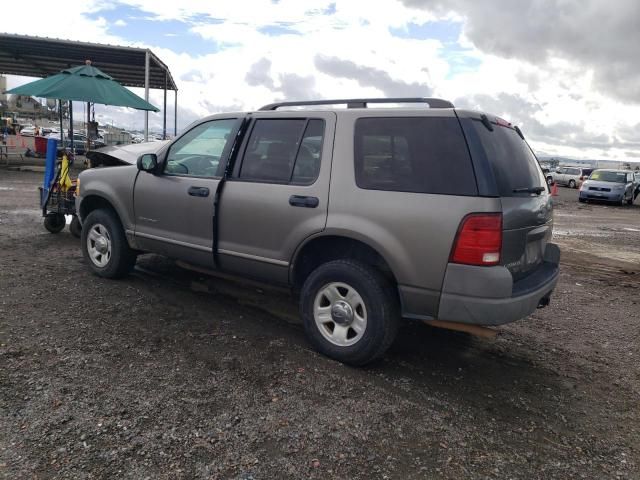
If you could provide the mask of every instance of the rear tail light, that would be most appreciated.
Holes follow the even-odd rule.
[[[463,219],[459,228],[451,255],[451,262],[468,265],[489,266],[499,264],[501,256],[502,238],[502,213],[475,213],[468,215]]]

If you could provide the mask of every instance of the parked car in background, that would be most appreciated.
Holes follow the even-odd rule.
[[[640,171],[634,171],[633,176],[634,174],[634,201],[640,193]]]
[[[81,245],[86,264],[97,275],[109,278],[124,276],[134,267],[138,253],[154,252],[206,268],[288,287],[299,302],[305,333],[316,349],[333,358],[359,366],[381,357],[393,341],[401,318],[462,324],[495,325],[516,321],[547,305],[558,279],[560,251],[552,242],[553,202],[540,167],[519,128],[493,115],[456,109],[447,100],[423,99],[431,108],[366,108],[368,104],[404,102],[401,98],[333,101],[295,102],[269,105],[256,112],[221,114],[199,120],[173,141],[107,147],[87,154],[93,165],[122,165],[84,170],[79,176],[76,205],[83,224]],[[347,104],[350,108],[325,108],[335,104]]]
[[[20,130],[20,135],[25,136],[31,136],[31,137],[35,136],[36,131],[36,127],[30,126],[26,127],[25,127]]]
[[[23,134],[22,132],[26,130],[27,132],[27,136],[29,136],[28,133],[32,131],[31,137],[35,132],[35,126],[32,124],[20,124],[16,125],[16,132],[22,135]]]
[[[84,155],[87,150],[87,138],[86,134],[74,132],[73,137],[73,146],[74,150],[77,155]],[[64,137],[64,141],[61,145],[60,141],[60,137],[59,133],[53,133],[48,136],[48,138],[53,138],[58,140],[58,149],[67,148],[71,148],[71,141],[66,131]],[[91,148],[93,149],[100,148],[105,146],[104,142],[100,140],[91,140]]]
[[[50,127],[41,127],[40,130],[40,135],[43,136],[48,136],[54,133],[58,132],[58,130]]]
[[[568,167],[561,167],[557,168],[553,177],[556,183],[559,185],[567,186],[571,188],[578,188],[583,181],[588,178],[593,169],[591,168],[587,168],[567,166]]]
[[[591,174],[595,169],[593,168],[582,168],[582,173],[579,179],[578,184],[578,188],[580,188],[583,182],[587,180]]]
[[[591,200],[595,200],[613,202],[622,205],[626,202],[629,205],[633,204],[635,191],[634,176],[632,171],[619,170],[599,169],[593,171],[588,179],[584,181],[580,189],[579,196],[579,201],[584,202]]]

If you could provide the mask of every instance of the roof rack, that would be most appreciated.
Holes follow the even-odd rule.
[[[437,98],[426,98],[419,97],[415,98],[375,98],[353,99],[323,100],[280,102],[265,105],[258,110],[263,111],[271,111],[283,107],[311,106],[322,105],[329,105],[346,104],[348,108],[367,108],[367,105],[371,103],[383,104],[394,103],[424,103],[428,104],[430,108],[454,108],[454,105],[449,101]]]

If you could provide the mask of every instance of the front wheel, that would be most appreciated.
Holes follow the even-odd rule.
[[[109,278],[119,278],[129,273],[132,269],[136,260],[135,252],[128,245],[123,228],[118,217],[112,210],[100,209],[91,212],[84,221],[81,238],[83,255],[92,272],[102,277]]]
[[[44,225],[45,229],[51,233],[55,234],[61,232],[64,228],[66,224],[66,219],[63,214],[55,213],[48,213],[44,219]]]
[[[569,188],[573,188],[572,189],[576,188],[576,182],[574,180],[570,180],[568,184]]]
[[[395,338],[399,324],[399,310],[395,289],[379,271],[365,264],[350,260],[336,260],[321,265],[311,273],[302,287],[300,303],[301,314],[305,332],[311,344],[320,352],[339,361],[354,365],[364,365],[382,357]]]

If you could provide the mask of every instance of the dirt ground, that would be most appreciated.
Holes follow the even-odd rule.
[[[556,239],[563,252],[561,279],[550,306],[515,324],[501,327],[497,340],[486,340],[407,322],[390,352],[378,364],[362,369],[346,367],[309,350],[294,308],[281,293],[204,276],[152,255],[141,257],[135,273],[120,282],[93,277],[83,263],[78,241],[66,231],[54,236],[44,230],[37,206],[37,187],[42,174],[0,170],[0,478],[126,478],[136,479],[203,478],[268,479],[281,478],[410,479],[414,478],[567,479],[640,478],[640,206],[624,207],[578,204],[577,191],[561,188],[556,211]]]

